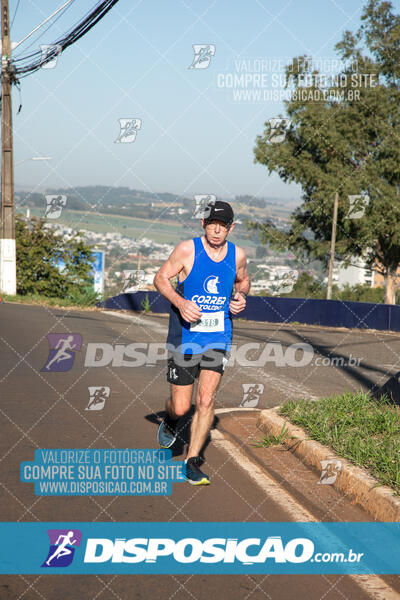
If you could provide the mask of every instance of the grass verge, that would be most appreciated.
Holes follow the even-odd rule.
[[[45,306],[50,306],[58,308],[67,308],[94,309],[95,307],[91,299],[85,298],[58,298],[48,297],[37,294],[29,294],[25,295],[3,295],[3,301],[11,303],[18,303]]]
[[[284,444],[288,437],[288,429],[285,424],[277,436],[271,434],[266,436],[260,441],[255,441],[254,446],[257,447],[271,447],[269,446]]]
[[[296,402],[290,401],[280,408],[280,414],[286,417],[294,424],[304,428],[310,438],[330,447],[340,456],[347,459],[358,466],[366,468],[380,483],[391,486],[400,495],[400,410],[383,397],[380,401],[370,399],[369,394],[363,393],[352,394],[348,393],[342,395],[337,395],[311,402],[304,400]]]

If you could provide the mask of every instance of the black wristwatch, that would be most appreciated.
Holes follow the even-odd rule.
[[[246,297],[247,299],[247,295],[249,295],[243,291],[239,290],[236,292],[239,293],[243,295],[245,299]]]

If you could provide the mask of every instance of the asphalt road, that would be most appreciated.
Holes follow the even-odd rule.
[[[212,485],[206,488],[194,488],[186,484],[175,484],[171,497],[36,497],[32,485],[19,481],[19,463],[24,460],[32,460],[35,448],[156,448],[157,422],[168,394],[164,360],[155,361],[155,348],[165,341],[167,321],[164,316],[122,317],[98,311],[73,311],[2,303],[0,307],[0,391],[2,399],[0,413],[0,485],[2,521],[198,521],[293,521],[293,516],[277,497],[266,497],[266,491],[229,457],[221,444],[211,443],[205,451],[207,468],[212,477]],[[271,359],[263,366],[237,363],[227,368],[217,399],[217,409],[245,406],[243,384],[262,384],[264,388],[258,399],[257,408],[270,407],[292,398],[316,397],[346,390],[369,389],[399,369],[400,335],[365,332],[331,331],[320,328],[271,325],[236,321],[234,343],[240,349],[246,344],[262,344],[249,348],[246,356],[249,363],[270,342],[267,352]],[[55,576],[2,576],[0,587],[0,600],[32,599],[127,599],[155,597],[161,600],[201,600],[215,596],[235,599],[274,600],[306,598],[312,600],[360,600],[371,597],[348,576],[197,575],[185,576]],[[49,349],[48,334],[80,334],[82,343],[69,370],[64,372],[47,372],[42,370],[48,361]],[[124,360],[132,362],[132,355],[124,354],[127,344],[140,344],[148,357],[148,343],[153,344],[150,356],[142,366],[122,366]],[[101,410],[86,410],[90,401],[89,387],[110,387],[110,394]],[[347,361],[350,356],[362,359],[359,366],[350,365],[346,367],[315,365],[316,358],[342,357]],[[369,520],[368,515],[342,504],[343,511],[336,520]],[[308,345],[306,361],[303,350],[289,349],[299,343]],[[91,352],[93,361],[103,359],[103,366],[87,366]],[[94,344],[103,344],[103,352],[93,353]],[[335,520],[331,512],[317,520]],[[182,461],[183,447],[174,453]],[[104,364],[108,352],[111,360]]]

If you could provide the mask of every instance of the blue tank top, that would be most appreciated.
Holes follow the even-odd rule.
[[[177,283],[176,292],[186,299],[194,301],[202,312],[201,320],[195,323],[189,323],[182,318],[178,309],[171,304],[167,342],[169,349],[185,354],[200,354],[209,349],[223,349],[229,351],[232,337],[232,322],[229,308],[230,298],[236,277],[236,254],[235,245],[228,241],[228,247],[226,256],[222,261],[216,262],[211,259],[204,248],[201,238],[193,238],[195,250],[193,267],[185,280]]]

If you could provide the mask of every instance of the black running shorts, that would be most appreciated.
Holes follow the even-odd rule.
[[[186,385],[192,385],[194,381],[198,377],[201,370],[207,370],[214,371],[222,375],[228,362],[227,351],[220,349],[210,349],[202,354],[198,354],[188,355],[176,353],[170,353],[168,361],[167,381],[172,384],[185,386]]]

